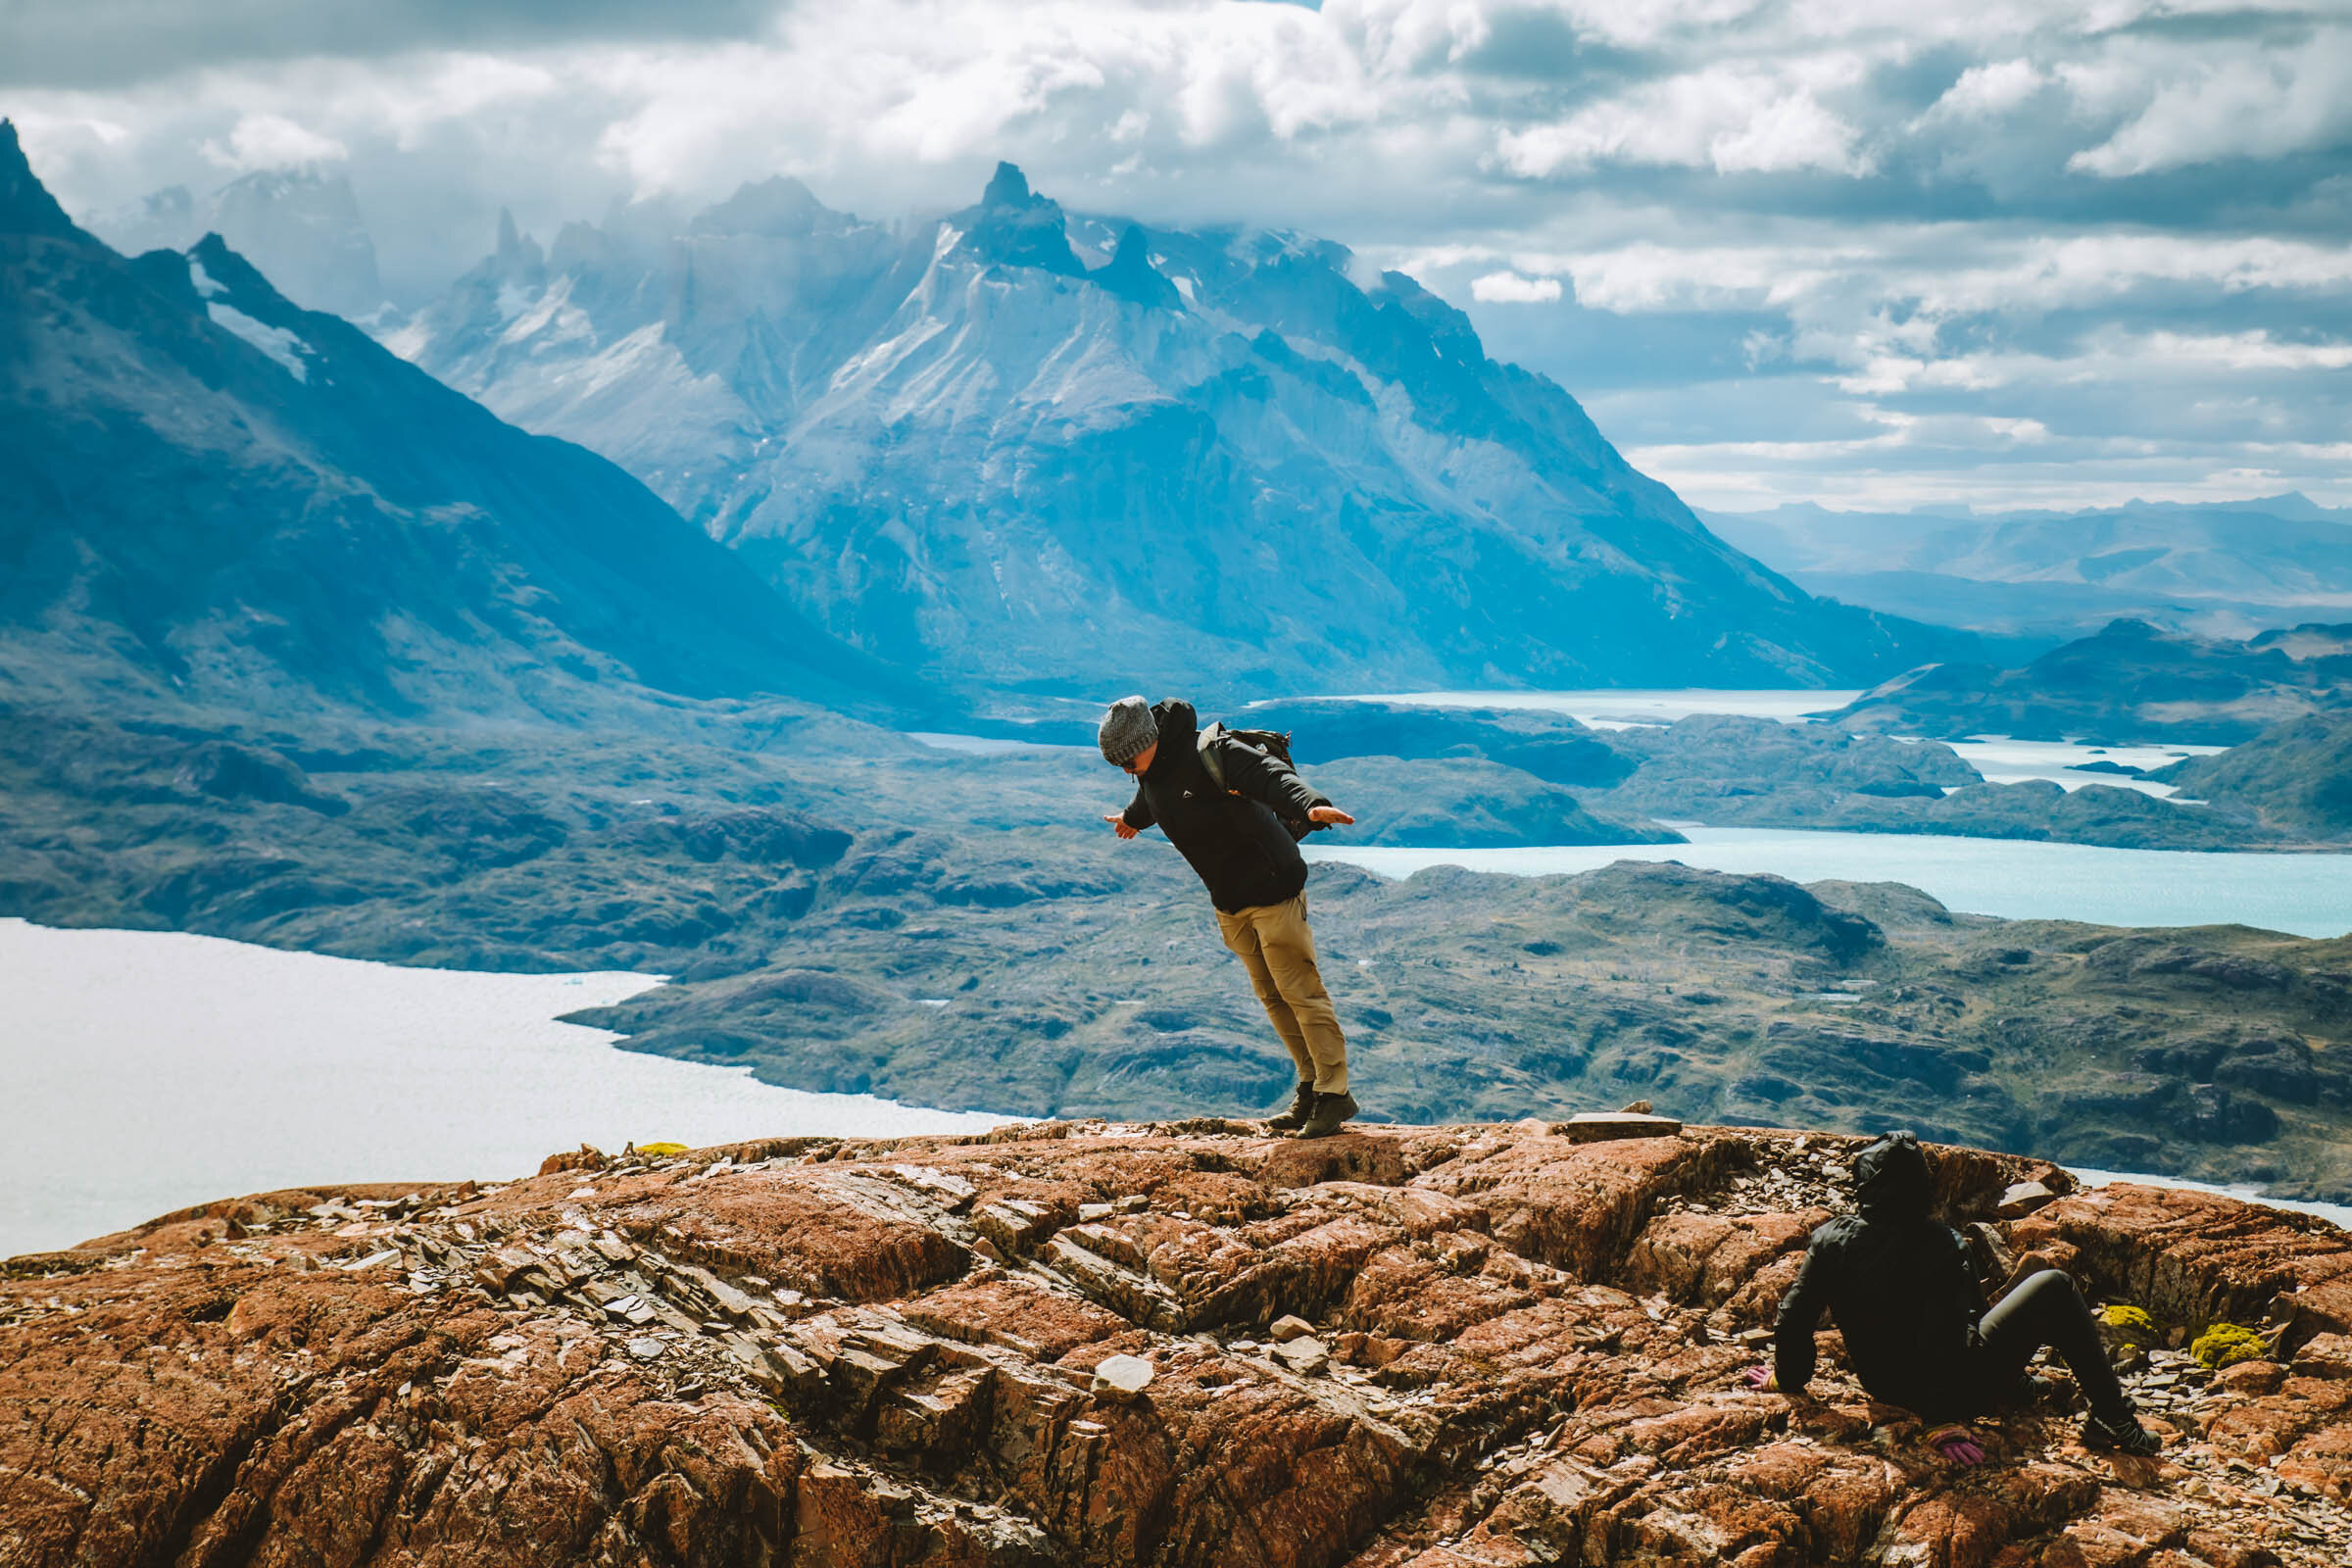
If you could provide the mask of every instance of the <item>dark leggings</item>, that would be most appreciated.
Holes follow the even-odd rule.
[[[2130,1409],[2120,1384],[2110,1365],[2091,1311],[2070,1275],[2052,1267],[2027,1277],[1980,1320],[1981,1341],[1969,1357],[1967,1380],[1980,1409],[2010,1392],[2036,1350],[2047,1345],[2066,1362],[2094,1414],[2111,1418]]]

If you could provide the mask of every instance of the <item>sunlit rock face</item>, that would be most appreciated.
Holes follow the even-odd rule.
[[[963,1140],[774,1139],[700,1151],[565,1152],[518,1184],[345,1186],[227,1200],[0,1268],[0,1557],[27,1568],[233,1560],[273,1563],[929,1565],[933,1568],[1461,1568],[1467,1564],[2150,1564],[2181,1567],[2337,1562],[2352,1544],[2344,1457],[2352,1441],[2352,1246],[2335,1227],[2221,1198],[2132,1187],[2080,1191],[2054,1167],[1959,1149],[1935,1150],[1936,1208],[1999,1271],[2026,1255],[2062,1265],[2143,1327],[2124,1377],[2164,1449],[2154,1461],[2085,1451],[2057,1387],[1972,1424],[1987,1461],[1961,1472],[1933,1450],[1916,1415],[1867,1399],[1830,1334],[1809,1402],[1745,1387],[1811,1230],[1848,1201],[1856,1139],[1604,1118],[1629,1137],[1585,1143],[1577,1123],[1367,1128],[1318,1142],[1267,1139],[1247,1123],[1038,1123]],[[2217,1373],[2174,1346],[2218,1320],[2247,1328],[2259,1351]]]
[[[1465,318],[1399,272],[1377,273],[1342,246],[1286,231],[1168,229],[1066,213],[1004,165],[977,205],[937,220],[887,227],[829,211],[794,180],[772,179],[690,219],[648,208],[603,228],[567,226],[546,254],[508,227],[495,254],[391,341],[399,351],[516,422],[601,450],[746,557],[831,629],[876,652],[906,653],[955,673],[1054,682],[1197,677],[1301,684],[1496,682],[1808,683],[1892,671],[1930,655],[1883,622],[1807,596],[1713,537],[1666,487],[1633,470],[1555,383],[1489,358]]]

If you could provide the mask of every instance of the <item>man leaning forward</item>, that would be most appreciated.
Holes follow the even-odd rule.
[[[1306,1139],[1329,1136],[1360,1109],[1349,1091],[1345,1039],[1318,968],[1305,897],[1307,866],[1283,819],[1344,825],[1354,819],[1312,791],[1290,766],[1256,748],[1219,735],[1210,739],[1224,782],[1221,788],[1200,756],[1200,730],[1192,705],[1175,699],[1150,706],[1137,695],[1111,705],[1098,731],[1103,757],[1137,779],[1137,793],[1124,810],[1104,817],[1122,840],[1155,824],[1200,877],[1212,900],[1221,935],[1249,972],[1252,987],[1295,1063],[1299,1080],[1292,1108],[1267,1124]]]

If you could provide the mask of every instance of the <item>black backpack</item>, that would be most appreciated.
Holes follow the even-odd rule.
[[[1291,755],[1289,733],[1258,729],[1232,729],[1218,722],[1211,722],[1197,737],[1200,760],[1215,785],[1238,797],[1241,793],[1228,785],[1215,750],[1216,741],[1232,740],[1296,771]],[[1324,830],[1329,824],[1277,814],[1277,819],[1295,840],[1301,840],[1311,833]],[[1318,791],[1315,796],[1316,805],[1332,804]]]

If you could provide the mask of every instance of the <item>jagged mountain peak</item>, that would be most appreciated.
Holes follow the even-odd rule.
[[[207,231],[186,253],[202,270],[206,281],[198,281],[198,292],[208,299],[222,299],[248,314],[263,318],[296,310],[243,255],[234,250],[218,231]]]
[[[976,208],[968,209],[954,220],[966,228],[958,249],[982,262],[1036,269],[1070,276],[1084,276],[1087,270],[1069,243],[1064,213],[1055,201],[1033,192],[1020,169],[1007,162],[1001,162]]]
[[[34,173],[22,147],[16,126],[10,119],[0,119],[0,232],[69,236],[80,232]]]
[[[1131,223],[1125,227],[1110,261],[1090,274],[1092,281],[1115,294],[1151,309],[1176,309],[1182,305],[1181,295],[1172,283],[1152,265],[1149,238],[1140,225]]]
[[[983,194],[981,204],[982,208],[1004,208],[1024,209],[1039,205],[1054,205],[1033,192],[1024,172],[1009,161],[1000,161]]]
[[[727,205],[782,204],[797,216],[792,232],[746,232],[712,215],[669,228],[656,247],[612,224],[560,237],[542,282],[512,290],[480,268],[430,311],[403,353],[525,426],[582,441],[624,465],[714,536],[735,545],[837,636],[960,677],[1091,686],[1110,646],[1137,681],[1275,683],[1293,690],[1417,684],[1865,684],[1938,654],[1864,613],[1811,599],[1712,535],[1667,488],[1633,469],[1555,382],[1490,358],[1465,315],[1401,272],[1372,274],[1345,245],[1281,229],[1163,227],[1065,210],[1007,162],[974,207],[893,229],[833,214],[799,227],[812,198],[791,181],[747,188]]]

